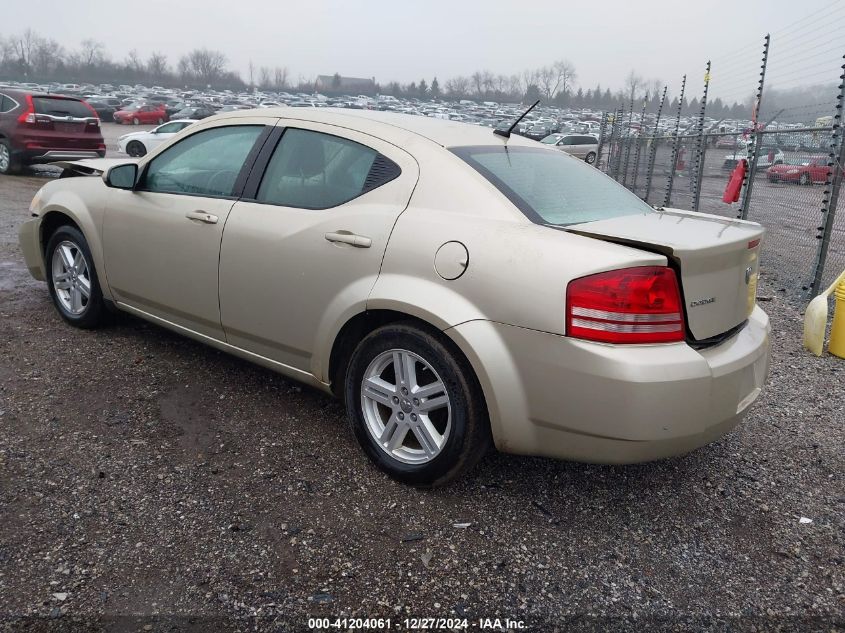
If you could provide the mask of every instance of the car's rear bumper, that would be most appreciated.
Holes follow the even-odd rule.
[[[685,453],[718,438],[738,424],[761,390],[769,369],[769,319],[762,310],[756,307],[747,324],[734,337],[715,347],[698,351],[685,344],[615,346],[598,344],[486,321],[472,321],[446,330],[467,355],[478,373],[487,402],[496,447],[503,451],[601,463],[634,463]]]
[[[76,160],[96,158],[104,158],[107,150],[103,149],[84,149],[50,148],[38,148],[13,151],[13,155],[16,160],[22,163],[29,164],[44,164],[61,160]]]
[[[35,279],[42,281],[46,279],[43,256],[40,241],[40,218],[36,217],[26,221],[19,227],[19,244],[23,254],[25,262],[30,273]]]

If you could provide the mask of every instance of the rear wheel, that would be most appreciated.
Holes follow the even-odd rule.
[[[483,397],[467,362],[441,337],[409,324],[391,324],[375,330],[361,342],[352,357],[346,375],[345,394],[349,419],[357,439],[367,455],[382,470],[402,482],[418,486],[432,486],[442,484],[469,470],[488,450],[492,443]]]
[[[594,152],[590,152],[586,155],[585,160],[585,162],[591,165],[595,163],[596,157],[596,153]]]
[[[132,121],[133,125],[139,125],[140,123],[139,119],[137,117],[133,117]]]
[[[804,185],[811,185],[812,183],[811,177],[809,173],[802,173],[799,179],[799,184]]]
[[[0,174],[8,175],[16,173],[19,169],[19,164],[13,158],[10,145],[6,139],[0,139]]]
[[[146,155],[146,148],[141,142],[137,141],[131,141],[127,146],[127,154],[132,157],[140,157]]]
[[[105,317],[105,307],[92,257],[86,240],[79,230],[70,226],[62,226],[55,231],[48,241],[45,260],[48,267],[48,284],[51,297],[62,318],[74,326],[85,329],[93,328],[101,324]]]
[[[158,125],[162,125],[164,123],[164,119],[159,117],[157,121]]]

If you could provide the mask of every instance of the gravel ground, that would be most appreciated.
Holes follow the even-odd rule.
[[[463,480],[441,490],[417,491],[393,482],[369,464],[347,430],[342,407],[327,397],[267,371],[130,317],[95,333],[65,326],[51,306],[45,285],[27,276],[15,233],[45,175],[0,178],[0,607],[0,629],[117,631],[308,630],[308,617],[390,617],[393,630],[409,630],[404,618],[467,617],[470,630],[479,630],[479,618],[511,618],[533,631],[685,630],[732,631],[845,631],[845,491],[842,480],[845,457],[845,361],[828,356],[818,359],[801,349],[801,314],[764,276],[759,290],[774,327],[773,369],[769,385],[743,425],[724,439],[684,457],[631,467],[608,467],[493,454]]]

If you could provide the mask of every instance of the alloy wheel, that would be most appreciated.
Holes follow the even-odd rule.
[[[0,144],[0,172],[6,172],[9,168],[11,163],[11,159],[10,154],[8,148],[5,144]]]
[[[391,457],[406,464],[424,464],[433,460],[445,446],[451,431],[451,404],[449,394],[445,384],[430,363],[415,353],[401,349],[391,349],[380,354],[367,366],[361,385],[361,407],[368,432],[379,447]]]
[[[58,244],[52,254],[52,281],[56,296],[64,309],[69,313],[75,316],[81,315],[86,309],[91,296],[91,277],[87,261],[82,251],[78,245],[66,239]]]

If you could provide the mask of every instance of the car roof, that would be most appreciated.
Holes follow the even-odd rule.
[[[263,109],[254,115],[263,117],[274,116],[282,118],[307,121],[347,127],[381,138],[389,142],[400,145],[409,132],[422,137],[444,147],[452,147],[474,145],[487,145],[506,140],[502,137],[494,134],[491,128],[446,119],[398,113],[366,110],[352,110],[333,108],[300,108],[280,107]],[[242,118],[250,115],[250,111],[241,110],[219,114],[215,118]],[[508,140],[508,144],[529,145],[536,146],[537,143],[514,134]]]
[[[80,97],[58,93],[50,93],[39,91],[24,90],[13,88],[9,88],[1,87],[5,95],[23,97],[28,95],[34,98],[58,98],[82,101]]]

